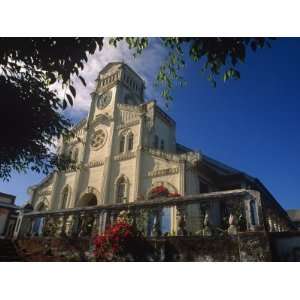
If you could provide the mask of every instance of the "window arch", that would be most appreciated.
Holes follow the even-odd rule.
[[[89,186],[80,194],[79,198],[76,202],[76,207],[97,206],[96,205],[100,204],[101,199],[100,194],[100,192],[95,188],[91,186]]]
[[[62,209],[67,208],[69,203],[68,203],[70,198],[71,192],[70,188],[67,184],[67,187],[66,185],[62,192],[61,201],[61,207]]]
[[[47,205],[43,202],[42,202],[38,205],[37,209],[39,212],[48,210],[48,209]]]
[[[96,206],[98,201],[96,195],[94,193],[90,192],[91,193],[86,193],[82,195],[77,204],[77,207],[81,207]]]
[[[127,147],[128,151],[132,151],[133,149],[134,136],[132,132],[130,132],[127,137]]]
[[[119,152],[122,153],[124,152],[125,148],[125,136],[123,133],[120,138]]]
[[[76,148],[73,153],[73,159],[76,163],[78,161],[79,151],[79,150],[80,149]]]
[[[36,204],[34,209],[37,211],[44,211],[48,210],[49,206],[49,203],[47,198],[45,197],[43,197],[40,201],[39,200],[37,204]]]
[[[116,187],[116,203],[124,203],[128,201],[128,197],[129,185],[128,179],[123,175],[117,180]]]

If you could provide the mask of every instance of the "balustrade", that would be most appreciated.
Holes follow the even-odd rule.
[[[105,229],[119,221],[123,218],[125,212],[127,220],[141,231],[148,237],[173,236],[188,236],[192,235],[209,236],[224,234],[238,234],[239,232],[248,230],[253,222],[247,211],[250,201],[256,200],[249,190],[237,190],[233,191],[219,192],[191,196],[157,199],[124,204],[106,205],[101,206],[37,212],[24,213],[22,216],[20,229],[18,235],[20,238],[24,238],[37,236],[39,237],[74,238],[78,237],[89,238],[103,233]],[[258,218],[258,225],[262,225],[262,221]],[[255,209],[260,209],[260,205],[258,202]],[[262,213],[257,213],[258,217]]]

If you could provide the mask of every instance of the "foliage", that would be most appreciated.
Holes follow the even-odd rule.
[[[139,230],[137,230],[135,226],[124,220],[118,220],[115,224],[107,229],[106,230],[103,235],[98,235],[94,240],[95,250],[94,254],[97,261],[146,261],[153,252],[153,248],[152,247]]]
[[[97,49],[101,51],[103,44],[103,38],[44,38],[0,38],[0,75],[1,107],[2,114],[0,120],[1,135],[0,152],[0,179],[9,180],[12,171],[25,171],[29,168],[34,171],[48,173],[53,169],[66,170],[71,161],[69,157],[59,157],[50,150],[55,146],[54,141],[69,133],[71,122],[60,113],[70,104],[72,107],[76,92],[72,79],[77,78],[86,86],[85,80],[80,73],[88,59],[88,54],[93,54]],[[188,56],[193,62],[197,63],[203,72],[207,73],[208,78],[215,87],[217,77],[222,76],[225,81],[232,78],[239,79],[240,74],[237,68],[238,64],[244,62],[246,58],[246,48],[254,50],[270,45],[270,38],[241,38],[165,37],[160,39],[162,46],[169,50],[168,56],[161,66],[156,78],[156,85],[162,87],[162,96],[168,101],[172,99],[171,92],[174,84],[184,85],[185,81],[180,72],[186,64],[185,52],[188,52]],[[149,38],[141,37],[130,37],[122,38],[110,38],[111,45],[117,46],[123,39],[134,52],[134,56],[141,54],[150,45]],[[64,91],[64,96],[61,100],[58,96],[57,86],[61,86]]]
[[[159,185],[159,186],[153,188],[150,192],[149,198],[152,199],[160,197],[178,197],[181,195],[176,192],[174,193],[169,192],[169,190],[165,187],[163,185]]]
[[[54,168],[64,169],[68,163],[69,159],[65,157],[58,158],[54,153],[49,150],[60,136],[67,133],[71,123],[60,112],[67,107],[68,103],[72,105],[77,92],[73,86],[72,78],[78,77],[85,86],[85,80],[78,74],[84,67],[88,53],[94,53],[97,48],[102,49],[103,38],[0,38],[0,71],[1,113],[0,124],[1,132],[0,155],[0,178],[8,180],[13,170],[20,172],[25,171],[30,167],[34,171],[47,173]],[[57,81],[63,88],[65,92],[64,98],[60,99],[57,94],[57,90],[52,86]]]
[[[168,49],[168,54],[167,58],[161,65],[158,73],[156,77],[156,85],[162,87],[162,95],[167,101],[172,100],[171,91],[175,83],[181,86],[185,83],[184,79],[180,74],[181,70],[186,64],[185,50],[190,60],[199,65],[201,72],[206,73],[209,81],[215,86],[217,77],[221,77],[225,81],[232,79],[240,79],[240,73],[237,68],[239,63],[243,63],[246,58],[247,48],[251,49],[255,52],[258,48],[271,47],[270,41],[275,38],[251,37],[244,38],[242,37],[226,37],[222,38],[214,37],[165,37],[160,39],[162,46]],[[129,48],[135,50],[135,55],[142,53],[144,49],[148,47],[149,43],[148,38],[124,38]],[[112,45],[116,46],[123,38],[113,38],[109,41]]]

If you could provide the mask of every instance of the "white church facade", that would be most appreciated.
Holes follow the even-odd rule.
[[[186,148],[176,143],[176,122],[159,108],[154,100],[145,102],[144,97],[145,84],[142,78],[125,63],[116,63],[110,63],[99,73],[96,90],[91,94],[92,100],[88,117],[77,124],[73,129],[74,136],[67,140],[60,139],[58,150],[60,153],[69,154],[76,163],[76,167],[66,172],[54,172],[37,185],[29,188],[31,195],[31,204],[36,211],[49,210],[139,201],[148,199],[155,188],[164,187],[171,195],[186,195],[200,193],[201,186],[207,193],[209,179],[197,169],[201,159],[201,154]]]
[[[131,203],[169,196],[183,199],[187,196],[197,197],[201,194],[211,195],[215,192],[220,194],[237,191],[254,191],[257,196],[254,200],[250,198],[244,203],[248,230],[252,230],[261,225],[269,231],[284,231],[293,227],[285,211],[262,183],[258,179],[215,160],[201,153],[190,149],[176,142],[176,122],[156,105],[155,101],[145,101],[144,96],[145,85],[143,79],[125,63],[109,63],[99,74],[95,90],[91,95],[92,99],[89,114],[72,129],[73,134],[71,138],[63,138],[59,141],[58,152],[71,157],[74,162],[73,167],[64,172],[53,172],[37,185],[30,187],[28,191],[31,195],[30,206],[34,211],[41,212],[97,206]],[[219,226],[224,221],[222,216],[230,214],[230,210],[219,202],[209,200],[209,208],[198,204],[189,205],[187,211],[187,229],[190,234],[196,233],[205,214],[204,223]],[[164,209],[165,232],[176,232],[176,216],[178,212],[175,206]]]

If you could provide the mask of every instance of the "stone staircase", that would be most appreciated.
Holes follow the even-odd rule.
[[[16,249],[14,244],[11,240],[5,239],[0,239],[0,262],[10,262],[23,261],[19,256]]]

